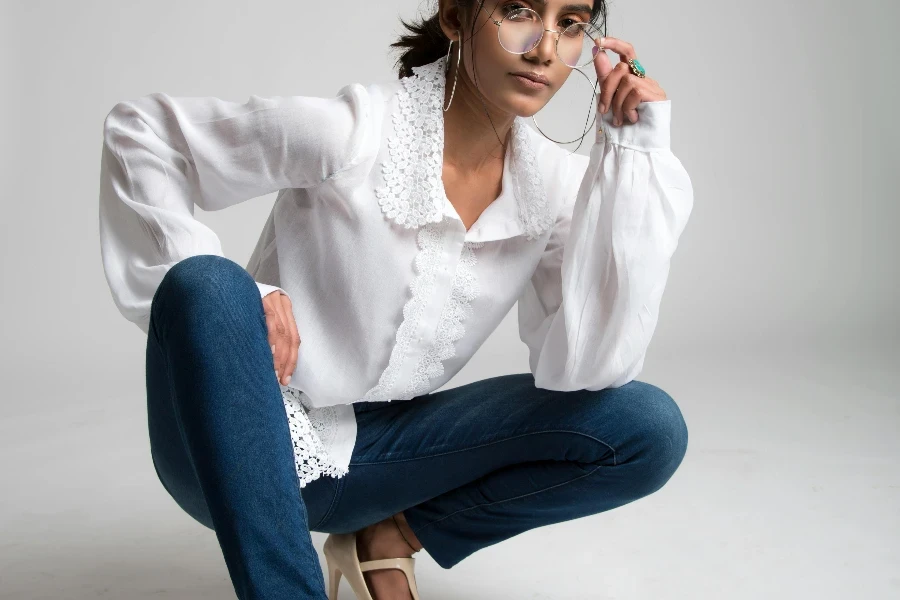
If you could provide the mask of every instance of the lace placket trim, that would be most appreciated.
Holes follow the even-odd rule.
[[[416,238],[419,250],[415,260],[416,274],[411,284],[411,296],[403,308],[403,316],[388,363],[378,382],[361,400],[372,401],[408,400],[429,390],[431,381],[444,373],[443,361],[455,355],[455,343],[465,335],[464,321],[472,314],[472,301],[478,296],[479,288],[475,273],[476,256],[474,250],[483,246],[484,242],[465,242],[451,286],[450,295],[442,310],[436,330],[434,343],[419,359],[411,377],[398,391],[398,378],[410,345],[421,326],[420,322],[427,302],[434,301],[435,274],[440,265],[445,228],[442,209],[445,199],[441,175],[443,166],[445,57],[426,65],[413,68],[413,76],[402,78],[398,96],[398,107],[392,115],[394,134],[388,138],[388,155],[381,166],[385,183],[376,189],[376,195],[385,217],[406,228],[420,228]],[[518,217],[528,239],[536,239],[552,226],[553,218],[536,161],[536,155],[523,120],[517,119],[513,122],[511,171],[518,208]]]
[[[482,248],[485,242],[465,242],[451,286],[449,298],[442,309],[433,344],[424,354],[416,367],[405,390],[398,398],[408,400],[429,391],[431,379],[442,376],[444,372],[443,361],[455,356],[455,343],[463,338],[465,331],[464,322],[472,313],[471,303],[478,295],[480,289],[474,268],[477,258],[473,248]]]
[[[327,452],[333,442],[337,432],[337,415],[334,407],[311,407],[305,394],[298,390],[282,386],[281,388],[291,436],[295,461],[295,467],[299,480],[299,485],[302,489],[306,484],[323,476],[340,477],[348,473],[348,469],[335,464]]]
[[[465,330],[463,323],[472,313],[471,303],[477,296],[480,289],[474,268],[477,258],[474,249],[483,247],[485,242],[465,242],[451,283],[449,297],[440,314],[434,342],[423,355],[402,392],[394,393],[403,360],[407,353],[410,344],[420,327],[421,319],[428,301],[432,300],[436,274],[440,265],[440,255],[445,227],[441,225],[430,224],[420,229],[416,240],[420,248],[415,260],[416,275],[411,285],[412,294],[403,309],[403,320],[396,334],[396,342],[387,367],[374,387],[368,391],[362,400],[373,401],[409,400],[429,390],[431,380],[444,374],[443,361],[455,355],[455,343],[463,337]]]
[[[390,356],[388,366],[382,373],[377,384],[367,392],[361,401],[389,401],[395,398],[392,394],[395,387],[403,359],[406,355],[409,346],[418,329],[427,302],[432,294],[436,273],[440,263],[439,253],[445,229],[441,224],[430,224],[420,229],[416,237],[419,250],[414,261],[416,274],[410,286],[411,296],[402,309],[403,319],[396,333],[396,342]]]

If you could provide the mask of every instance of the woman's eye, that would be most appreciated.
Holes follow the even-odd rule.
[[[514,2],[503,6],[500,8],[502,15],[506,16],[518,10],[529,8],[521,3]],[[577,19],[565,18],[560,21],[560,27],[565,28],[582,21]]]
[[[517,3],[512,3],[506,5],[502,7],[501,12],[505,15],[519,9],[526,8],[524,5]]]

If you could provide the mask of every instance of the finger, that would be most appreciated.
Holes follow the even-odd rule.
[[[635,88],[639,91],[639,97],[634,95],[634,93],[630,94],[623,104],[623,109],[627,115],[630,110],[633,114],[634,118],[632,122],[636,122],[639,118],[639,112],[637,109],[640,103],[645,103],[663,101],[667,99],[665,92],[656,81],[646,78],[641,80],[645,82]]]
[[[623,112],[632,124],[638,121],[638,114],[637,107],[641,102],[646,101],[646,91],[641,88],[641,86],[635,86],[624,100],[622,107]]]
[[[270,294],[262,298],[263,309],[268,333],[268,342],[272,350],[273,356],[273,363],[277,350],[277,344],[278,340],[277,331],[277,325],[279,318],[277,311],[273,302],[274,298]]]
[[[635,48],[629,43],[623,40],[613,37],[603,37],[603,47],[612,51],[618,54],[622,62],[627,62],[628,59],[636,58]]]
[[[288,385],[290,378],[296,367],[300,340],[298,329],[293,313],[292,304],[288,295],[284,294],[280,294],[280,298],[287,318],[287,325],[289,336],[289,341],[290,355],[284,372],[285,378],[284,385]]]
[[[629,43],[618,38],[606,36],[602,38],[602,46],[606,49],[611,50],[619,55],[621,61],[612,69],[613,75],[616,69],[622,68],[618,65],[625,64],[630,72],[630,67],[626,62],[632,58],[636,58],[636,53],[634,47]],[[601,100],[601,113],[607,112],[611,103],[611,93]],[[600,76],[600,68],[598,65],[598,79]],[[606,69],[606,77],[610,74]],[[607,64],[609,64],[607,57]]]
[[[294,340],[296,334],[293,332],[292,319],[292,315],[288,307],[284,302],[285,294],[279,294],[276,300],[280,301],[280,312],[284,326],[284,332],[281,347],[283,351],[282,362],[279,369],[280,375],[280,381],[283,385],[287,385],[287,380],[293,372],[292,357],[296,352]]]
[[[594,56],[593,61],[599,82],[605,80],[613,68],[609,57],[603,49],[603,42],[606,38],[599,37],[593,40],[598,49],[597,53]]]
[[[623,107],[626,99],[639,84],[640,78],[630,73],[622,78],[620,85],[613,100],[613,113],[616,119],[615,125],[619,125],[624,122],[625,116]]]
[[[612,104],[614,97],[622,79],[626,74],[629,66],[625,63],[618,63],[611,73],[607,77],[601,85],[601,107],[600,112],[605,114],[609,109]]]
[[[276,376],[280,376],[280,363],[279,356],[283,351],[282,333],[285,329],[281,319],[282,319],[276,299],[278,292],[274,292],[263,299],[269,336],[269,342],[273,350],[273,369],[276,373]]]
[[[281,293],[276,291],[274,300],[275,308],[279,318],[276,335],[277,336],[276,349],[275,366],[276,372],[280,382],[283,383],[289,373],[285,371],[290,355],[290,334],[287,321],[287,316],[280,300]]]

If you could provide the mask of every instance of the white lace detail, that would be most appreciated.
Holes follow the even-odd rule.
[[[401,365],[414,334],[418,329],[418,325],[427,302],[432,294],[436,270],[439,265],[438,251],[442,246],[442,240],[445,229],[441,224],[429,224],[420,229],[417,235],[417,242],[420,249],[414,261],[416,274],[410,286],[412,294],[403,308],[403,320],[396,333],[396,343],[391,353],[388,366],[380,377],[378,384],[368,391],[361,400],[366,401],[390,401]]]
[[[526,237],[531,240],[536,239],[545,231],[553,225],[554,218],[550,210],[550,206],[545,194],[542,177],[537,164],[535,152],[528,138],[527,126],[518,117],[514,122],[512,128],[512,142],[514,146],[510,164],[517,197],[529,199],[518,203],[519,213],[519,218],[526,232]]]
[[[472,314],[471,302],[477,297],[480,290],[474,267],[477,261],[473,248],[482,248],[485,242],[465,242],[451,286],[450,297],[441,311],[433,345],[425,352],[416,368],[406,389],[399,399],[408,400],[429,391],[431,380],[444,374],[443,362],[456,354],[454,343],[462,338],[465,332],[463,321]]]
[[[444,57],[430,64],[413,68],[413,75],[402,79],[398,97],[398,108],[392,116],[395,132],[388,140],[388,155],[381,166],[385,184],[375,189],[379,204],[387,217],[405,228],[420,228],[416,238],[420,250],[415,259],[416,274],[410,286],[411,296],[403,307],[403,320],[396,333],[396,341],[387,366],[374,386],[359,400],[374,401],[408,400],[428,391],[431,380],[444,374],[443,361],[455,355],[455,344],[465,333],[464,322],[472,313],[471,303],[480,292],[474,269],[476,262],[475,248],[483,247],[484,242],[465,242],[451,286],[450,296],[442,309],[432,346],[424,352],[408,382],[397,382],[414,337],[421,328],[420,322],[427,304],[434,301],[435,274],[441,263],[441,252],[446,226],[442,209],[446,198],[441,178],[443,166],[444,120],[442,107],[445,86]],[[540,171],[524,120],[518,117],[513,123],[511,172],[515,184],[514,193],[519,207],[518,216],[528,239],[535,239],[552,226],[554,218],[547,200]]]
[[[398,224],[408,228],[418,227],[427,223],[439,222],[442,218],[443,188],[441,178],[443,159],[443,117],[441,104],[444,94],[445,77],[438,63],[414,70],[416,75],[401,79],[401,88],[398,92],[399,110],[394,111],[392,119],[396,133],[388,139],[389,157],[383,162],[382,171],[385,183],[374,191],[384,213]]]
[[[311,481],[323,476],[340,477],[348,473],[348,469],[335,465],[328,453],[328,449],[332,444],[337,432],[337,419],[335,407],[325,407],[313,408],[303,392],[289,387],[281,386],[283,398],[288,420],[294,452],[296,470],[301,488]]]
[[[445,192],[442,181],[444,136],[444,116],[443,111],[446,56],[431,63],[413,69],[413,76],[401,78],[401,86],[397,93],[399,107],[391,114],[395,133],[388,138],[388,155],[382,163],[383,185],[376,188],[375,193],[383,213],[394,222],[406,228],[415,228],[442,221]],[[515,184],[514,192],[519,208],[519,219],[529,240],[535,239],[552,226],[554,220],[525,120],[518,116],[513,122],[511,170]]]

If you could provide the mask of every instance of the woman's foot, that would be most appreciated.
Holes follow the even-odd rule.
[[[357,532],[357,551],[360,562],[386,558],[409,557],[423,548],[409,529],[401,512],[396,515],[397,521],[390,517]],[[411,600],[412,596],[405,573],[397,569],[378,569],[364,572],[364,578],[374,600]],[[407,543],[407,537],[413,545]],[[401,535],[401,525],[404,530]]]

